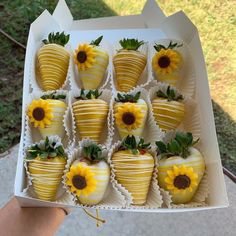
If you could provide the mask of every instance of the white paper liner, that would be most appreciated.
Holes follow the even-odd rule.
[[[103,39],[100,44],[99,48],[103,49],[104,50],[108,53],[109,57],[109,61],[108,66],[103,79],[101,82],[100,86],[96,89],[109,89],[111,88],[111,84],[110,80],[112,71],[112,58],[111,47],[108,42],[107,42]],[[83,88],[82,83],[79,77],[79,72],[77,66],[74,62],[74,51],[78,48],[73,48],[71,52],[72,58],[71,69],[72,67],[71,72],[72,72],[70,78],[71,88],[76,88],[81,89]],[[78,45],[84,43],[86,43],[78,40]]]
[[[180,90],[182,94],[189,97],[193,97],[195,93],[195,81],[196,79],[194,66],[191,53],[190,54],[190,50],[185,42],[174,39],[173,39],[160,39],[149,43],[149,61],[151,68],[152,74],[152,78],[154,81],[158,81],[154,72],[152,69],[152,59],[156,52],[154,48],[155,43],[164,45],[166,47],[170,44],[170,40],[174,43],[183,44],[183,45],[184,46],[180,47],[174,49],[180,53],[181,53],[184,63],[183,61],[183,66],[180,70],[181,79],[178,81],[176,87]]]
[[[176,129],[182,130],[193,133],[194,138],[195,137],[199,137],[200,135],[200,122],[199,111],[196,102],[191,98],[192,97],[184,96],[183,102],[185,106],[185,114],[183,120],[179,126]],[[156,98],[156,92],[159,90],[166,92],[167,88],[169,85],[165,83],[159,82],[158,81],[157,85],[150,88],[149,93],[150,102],[152,103],[152,99]],[[152,106],[151,105],[150,113],[151,113],[154,120],[155,124],[159,127],[157,123],[155,121],[153,113]],[[170,87],[176,91],[176,94],[181,94],[176,88],[172,87]]]
[[[147,90],[141,87],[138,87],[128,93],[116,92],[115,93],[112,100],[112,117],[111,115],[112,120],[111,122],[113,129],[113,140],[112,138],[113,143],[118,142],[116,141],[121,140],[117,127],[115,123],[114,110],[114,106],[116,102],[115,99],[117,97],[117,93],[124,94],[131,94],[133,95],[137,93],[137,92],[141,92],[140,98],[144,100],[146,103],[148,107],[148,111],[146,121],[143,132],[142,136],[146,142],[151,142],[149,143],[154,144],[156,140],[161,140],[164,134],[163,133],[159,127],[157,126],[152,113],[151,109],[151,105]]]
[[[156,209],[161,207],[163,203],[162,195],[161,195],[159,186],[157,180],[157,164],[155,151],[152,147],[149,152],[151,153],[153,157],[155,162],[154,164],[154,168],[151,181],[149,188],[149,189],[146,202],[143,206],[133,205],[132,204],[132,198],[131,194],[125,187],[118,183],[116,179],[115,171],[114,166],[112,162],[112,156],[114,152],[118,151],[119,148],[121,144],[120,140],[113,145],[109,151],[108,156],[108,163],[110,164],[111,170],[111,181],[114,187],[118,189],[125,196],[126,200],[126,209]]]
[[[26,172],[26,180],[27,184],[25,189],[23,189],[23,194],[24,192],[25,196],[37,199],[41,201],[43,201],[45,200],[41,200],[37,198],[33,188],[32,182],[33,178],[30,173],[28,169],[28,165],[26,164],[30,161],[25,159],[24,161],[24,165]],[[59,202],[60,199],[63,199],[63,202],[67,202],[67,204],[71,204],[70,196],[68,194],[64,194],[67,193],[63,187],[62,181],[57,190],[56,199],[57,200],[52,202]],[[50,141],[56,142],[56,146],[63,145],[61,141],[61,138],[57,136],[50,136],[49,138],[49,142]],[[40,146],[40,142],[34,142],[36,143],[32,143],[25,147],[23,154],[25,158],[27,149],[28,148],[34,144],[39,144]],[[68,151],[64,146],[64,150],[67,156],[68,156]],[[60,180],[63,181],[63,178]],[[51,202],[49,201],[45,201],[46,202]]]
[[[63,124],[65,131],[65,135],[62,141],[62,142],[64,146],[65,147],[69,146],[70,143],[72,143],[72,136],[73,138],[71,123],[72,125],[71,117],[71,113],[69,107],[69,94],[67,91],[63,90],[57,90],[56,92],[55,90],[55,95],[66,95],[66,99],[62,101],[66,102],[67,107],[65,113],[63,117]],[[36,129],[29,120],[29,118],[26,113],[25,116],[25,123],[26,129],[25,127],[24,142],[24,146],[28,146],[34,142],[38,142],[43,139],[37,127]],[[41,92],[43,91],[34,91],[34,93],[31,93],[26,102],[25,106],[25,110],[27,113],[28,107],[34,99],[40,99],[41,96],[50,94],[54,91]]]
[[[185,208],[200,207],[205,206],[207,205],[206,200],[209,194],[209,187],[207,175],[207,169],[206,169],[204,174],[199,185],[197,190],[191,201],[191,202],[184,204],[174,204],[172,201],[171,194],[163,189],[161,189],[161,193],[163,197],[164,205],[165,206],[169,208]],[[168,131],[163,138],[163,142],[167,143],[168,142],[173,138],[174,138],[177,131]],[[204,155],[199,144],[196,147],[202,154],[204,158]],[[198,137],[194,137],[194,139],[199,138],[199,135]]]
[[[89,208],[104,209],[119,209],[125,206],[126,203],[125,198],[121,192],[116,188],[113,187],[113,185],[110,180],[102,201],[95,205],[86,205],[79,203],[75,194],[70,192],[70,188],[66,185],[66,174],[70,169],[71,166],[75,160],[80,160],[82,156],[83,147],[87,146],[91,144],[95,144],[95,142],[89,139],[83,139],[83,140],[79,142],[78,148],[76,148],[70,151],[69,156],[64,173],[63,180],[63,184],[66,191],[69,194],[73,197],[73,205],[77,205],[83,207]],[[102,145],[98,145],[102,150],[102,156],[107,157],[108,155],[108,151],[107,147]]]
[[[107,117],[107,121],[104,127],[104,131],[101,136],[100,143],[100,144],[104,145],[108,147],[111,145],[111,138],[112,133],[111,126],[111,103],[112,97],[111,90],[106,89],[101,90],[103,89],[99,90],[99,92],[102,92],[102,95],[98,98],[103,100],[108,103],[109,109]],[[75,118],[73,113],[72,104],[76,101],[75,97],[78,97],[80,94],[81,89],[72,88],[72,90],[69,94],[70,99],[69,103],[70,111],[71,109],[72,123],[72,128],[73,138],[73,142],[78,144],[79,141],[81,141],[79,133],[77,130],[76,125]]]
[[[142,44],[138,50],[139,51],[143,53],[147,56],[147,62],[146,66],[143,71],[137,83],[136,87],[135,87],[128,92],[134,91],[133,90],[137,87],[143,87],[147,85],[152,81],[152,77],[149,65],[150,64],[149,57],[148,43],[146,41],[143,45]],[[112,65],[111,82],[112,89],[113,91],[117,91],[117,85],[115,72],[113,62],[113,60],[112,60],[111,65]],[[116,55],[117,51],[121,49],[119,42],[115,42],[117,43],[114,43],[112,53],[112,58]],[[141,40],[140,38],[139,40]]]
[[[38,50],[44,45],[42,42],[43,41],[39,41],[35,44],[35,48],[32,50],[34,50],[31,56],[33,57],[29,60],[31,64],[30,68],[31,68],[29,79],[30,79],[30,85],[33,91],[39,91],[37,90],[44,92],[44,91],[42,88],[40,81],[40,76],[38,67],[37,54]],[[65,80],[63,84],[59,90],[63,89],[64,90],[69,90],[70,88],[70,79],[72,72],[72,62],[73,64],[72,57],[72,52],[70,43],[68,42],[65,48],[69,53],[70,54],[70,58],[69,63],[67,75]]]

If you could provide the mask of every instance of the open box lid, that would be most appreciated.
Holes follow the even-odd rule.
[[[170,38],[181,40],[188,44],[194,56],[193,60],[196,73],[196,92],[195,96],[202,99],[198,99],[201,115],[201,139],[208,165],[207,168],[210,190],[209,197],[210,208],[228,207],[228,201],[222,168],[215,128],[213,112],[210,96],[208,81],[205,63],[197,28],[185,14],[184,12],[180,11],[168,17],[167,18],[154,0],[148,0],[143,9],[141,15],[119,16],[91,19],[79,20],[74,20],[70,11],[64,0],[59,1],[52,16],[46,9],[31,25],[28,42],[41,39],[42,35],[56,30],[55,29],[68,31],[77,30],[98,30],[111,29],[158,28],[166,34]],[[17,173],[18,178],[23,177],[24,173],[23,167],[21,161],[23,160],[18,160]],[[20,185],[16,177],[15,188],[15,195],[20,197],[22,189],[22,182]],[[24,91],[29,91],[29,85],[28,78],[24,77]],[[27,45],[26,60],[29,56],[30,47],[34,46],[32,43]],[[25,67],[25,75],[29,67],[26,62]],[[50,27],[46,27],[46,33],[44,25],[50,22]],[[24,130],[24,121],[22,121],[22,137]],[[22,146],[20,146],[19,156],[22,156]],[[24,94],[23,103],[24,105],[24,98],[28,95]],[[25,114],[24,108],[21,113]]]

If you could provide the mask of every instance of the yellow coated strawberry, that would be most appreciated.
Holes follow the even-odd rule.
[[[177,204],[181,204],[190,202],[194,196],[197,190],[203,176],[205,172],[205,164],[204,159],[202,155],[197,149],[192,147],[196,142],[193,141],[192,133],[187,133],[187,134],[178,132],[175,137],[175,138],[171,140],[165,148],[163,148],[163,143],[157,142],[158,149],[159,153],[162,157],[159,161],[158,168],[158,182],[161,188],[166,189],[164,190],[169,191],[172,198],[173,203]]]
[[[48,201],[52,201],[56,200],[56,196],[58,188],[62,180],[63,172],[65,168],[66,160],[66,156],[58,156],[58,154],[64,154],[64,149],[60,146],[54,148],[50,148],[46,145],[51,142],[46,138],[45,142],[45,146],[41,145],[35,146],[34,145],[28,149],[27,154],[26,160],[29,172],[32,179],[32,185],[35,193],[38,199]],[[54,146],[55,144],[50,143]]]
[[[97,89],[100,85],[103,79],[104,79],[105,73],[106,72],[109,60],[109,57],[107,52],[99,46],[100,43],[103,37],[104,36],[100,36],[99,38],[89,44],[80,44],[76,50],[75,49],[74,60],[76,65],[77,65],[79,73],[79,78],[83,84],[83,88],[88,90]]]
[[[154,159],[152,155],[145,149],[140,145],[139,149],[137,149],[137,146],[130,149],[133,144],[136,143],[134,136],[128,136],[124,141],[121,147],[126,150],[119,150],[113,154],[111,160],[114,167],[115,177],[117,181],[131,193],[132,199],[132,204],[137,205],[145,205],[147,197],[154,167]],[[144,147],[147,148],[147,146]]]
[[[115,122],[118,130],[121,137],[122,138],[126,137],[128,135],[133,135],[137,137],[138,137],[142,136],[147,116],[148,107],[147,106],[146,102],[142,99],[138,98],[140,97],[140,92],[139,92],[134,95],[122,95],[118,93],[118,96],[116,100],[117,102],[114,106],[114,110]]]
[[[159,90],[157,93],[157,98],[154,98],[152,102],[152,108],[154,117],[156,122],[162,130],[166,131],[170,130],[175,129],[180,125],[184,118],[185,112],[185,106],[182,100],[184,100],[183,99],[182,95],[177,95],[174,90],[170,88],[170,85],[167,89],[166,94]]]
[[[104,100],[96,98],[96,96],[93,98],[91,97],[86,100],[79,100],[73,103],[72,107],[76,125],[78,131],[81,139],[88,138],[92,139],[93,140],[98,143],[100,140],[101,135],[106,122],[109,108],[107,103]]]
[[[172,43],[172,41],[171,40],[167,48],[163,45],[159,44],[155,44],[154,48],[155,48],[156,52],[152,59],[152,66],[155,76],[159,81],[167,83],[175,87],[177,83],[181,77],[180,72],[180,68],[182,67],[183,61],[182,55],[174,48],[181,47],[182,45],[183,44]]]
[[[62,87],[66,79],[69,65],[70,55],[68,51],[63,47],[69,40],[69,35],[66,36],[64,33],[58,34],[60,33],[52,33],[48,35],[48,40],[42,40],[46,44],[40,48],[37,54],[37,58],[40,77],[38,81],[44,91],[52,90],[56,90]]]
[[[66,175],[67,179],[66,180],[66,184],[71,192],[75,194],[80,203],[87,205],[95,205],[99,203],[103,200],[109,181],[110,173],[110,169],[108,165],[105,160],[105,157],[102,156],[102,148],[94,143],[91,143],[83,147],[83,155],[81,159],[74,161],[70,168],[70,169]]]
[[[117,83],[117,87],[118,91],[127,92],[135,87],[136,87],[138,81],[146,65],[147,59],[146,55],[139,51],[138,52],[138,48],[145,42],[132,39],[124,39],[119,41],[122,47],[122,49],[118,51],[116,55],[114,56],[113,61],[115,72],[115,78]]]
[[[53,92],[52,94],[48,95],[43,95],[40,99],[36,100],[33,100],[31,104],[28,107],[28,116],[31,123],[33,123],[34,127],[39,129],[39,131],[43,139],[45,139],[47,135],[48,136],[57,135],[63,139],[63,138],[65,134],[65,130],[63,122],[64,117],[67,106],[65,102],[58,99],[61,99],[59,98],[65,99],[66,96],[62,95],[55,96]]]

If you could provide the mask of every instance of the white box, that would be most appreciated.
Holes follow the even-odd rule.
[[[22,206],[47,206],[54,207],[58,206],[65,207],[69,206],[65,204],[59,203],[46,202],[24,196],[23,190],[26,186],[25,175],[25,170],[23,164],[23,140],[25,128],[25,109],[24,104],[31,90],[30,89],[29,79],[33,72],[32,71],[34,61],[30,60],[35,52],[35,43],[50,32],[58,30],[74,31],[94,30],[97,31],[90,31],[90,35],[97,35],[106,34],[115,29],[139,29],[141,30],[125,31],[128,34],[137,36],[144,31],[140,29],[147,28],[152,28],[146,31],[146,34],[142,36],[145,41],[145,35],[154,40],[157,34],[171,38],[179,39],[187,43],[191,49],[194,56],[193,60],[196,73],[196,92],[195,96],[198,102],[201,113],[201,138],[205,156],[205,160],[208,172],[209,188],[210,191],[208,201],[207,199],[208,206],[195,208],[173,209],[162,209],[150,210],[140,209],[135,211],[176,212],[199,210],[227,207],[229,205],[226,190],[219,151],[216,134],[212,107],[205,63],[201,45],[197,29],[186,15],[181,11],[170,16],[166,17],[154,0],[149,0],[144,7],[142,14],[130,16],[119,16],[93,19],[83,20],[74,20],[64,0],[60,0],[52,16],[46,9],[31,25],[28,40],[25,61],[24,78],[21,139],[19,151],[15,182],[15,195]],[[114,38],[119,31],[114,32]],[[133,211],[130,209],[126,211]],[[111,35],[111,41],[113,40]]]

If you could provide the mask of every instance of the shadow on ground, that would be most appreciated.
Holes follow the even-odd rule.
[[[236,137],[236,124],[235,122],[216,102],[212,101],[215,120],[217,134],[219,146],[220,148],[221,157],[223,165],[236,175],[236,147],[235,143]]]

